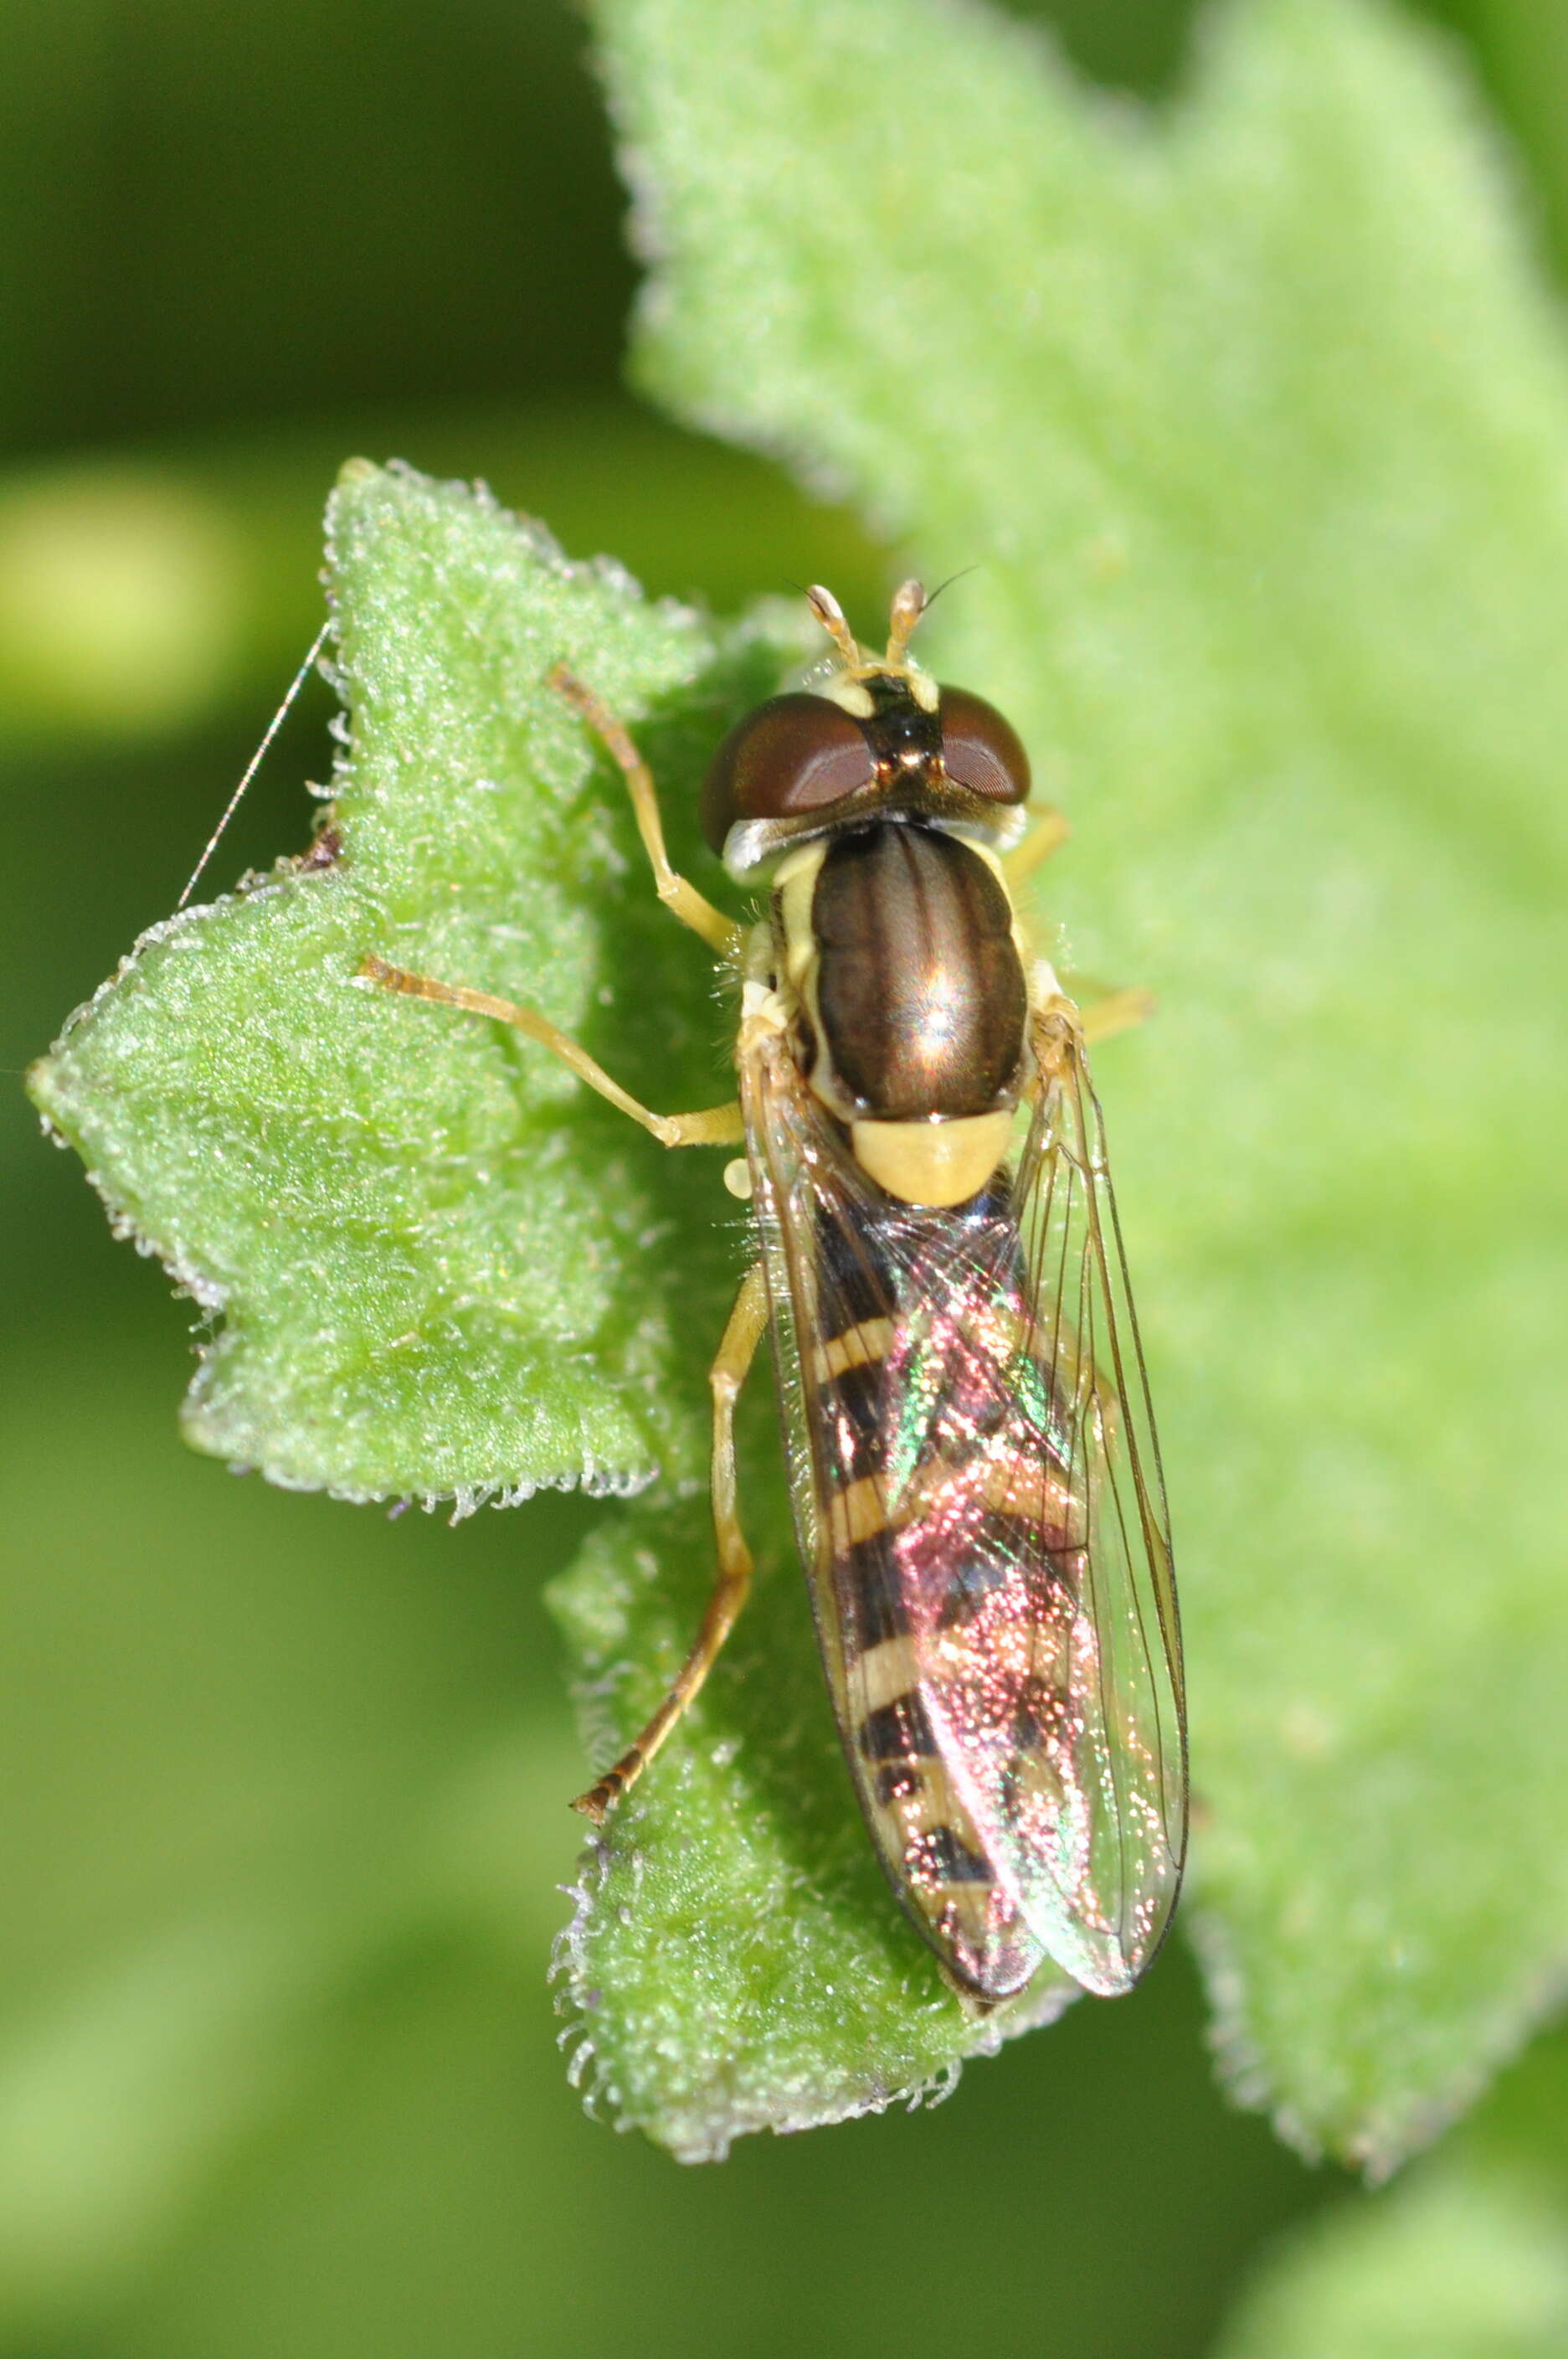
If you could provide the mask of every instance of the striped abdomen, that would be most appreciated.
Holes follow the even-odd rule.
[[[875,1225],[822,1234],[818,1297],[834,1314],[806,1373],[816,1426],[823,1489],[818,1576],[832,1595],[831,1629],[851,1766],[877,1845],[903,1901],[958,1981],[994,2000],[1022,1988],[1044,1953],[1027,1922],[1023,1846],[1058,1841],[1069,1822],[1075,1682],[1081,1675],[1082,1516],[1053,1446],[1053,1403],[1037,1357],[1006,1183],[992,1190],[939,1220],[900,1210]]]

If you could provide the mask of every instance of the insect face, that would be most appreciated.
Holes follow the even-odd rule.
[[[736,879],[754,880],[795,845],[832,830],[885,818],[920,820],[996,844],[1015,841],[1031,781],[1027,756],[1017,734],[996,709],[970,691],[942,686],[908,660],[904,644],[921,608],[916,585],[908,583],[904,629],[896,626],[886,658],[865,659],[828,592],[814,589],[810,601],[848,660],[815,690],[793,690],[770,700],[741,719],[720,744],[707,774],[700,804],[704,833]]]

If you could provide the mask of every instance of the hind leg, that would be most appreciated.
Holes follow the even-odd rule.
[[[740,1288],[710,1372],[713,1404],[711,1495],[719,1567],[714,1588],[696,1639],[674,1686],[654,1716],[611,1769],[572,1804],[597,1824],[647,1767],[703,1685],[747,1598],[753,1563],[738,1519],[733,1408],[767,1322],[768,1310],[763,1267],[760,1261],[749,1271]]]

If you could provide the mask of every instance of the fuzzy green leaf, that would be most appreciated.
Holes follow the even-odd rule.
[[[194,1444],[293,1486],[474,1501],[557,1484],[634,1488],[661,1462],[673,1480],[701,1480],[701,1353],[683,1314],[688,1276],[667,1250],[673,1206],[660,1153],[549,1058],[503,1027],[356,984],[362,954],[535,1002],[554,1020],[600,1046],[607,996],[627,1012],[606,1057],[634,1085],[706,1104],[725,1091],[701,983],[662,1006],[656,982],[685,947],[649,891],[623,789],[546,677],[564,659],[631,716],[650,715],[649,744],[680,768],[683,727],[701,745],[778,670],[778,649],[743,634],[724,651],[690,613],[646,606],[613,567],[568,565],[544,533],[469,491],[357,463],[345,470],[330,513],[330,578],[351,738],[332,786],[341,854],[331,865],[287,863],[246,892],[157,928],[32,1078],[37,1103],[84,1158],[112,1210],[223,1326],[202,1363],[185,1415]]]
[[[749,1534],[762,1546],[754,1597],[700,1700],[650,1775],[619,1807],[585,1862],[574,1919],[559,1951],[576,2079],[621,2125],[643,2127],[686,2161],[721,2158],[733,2137],[756,2129],[794,2130],[945,2093],[961,2060],[1058,2016],[1077,1990],[1047,1971],[1021,1997],[980,2022],[961,2008],[893,1902],[872,1856],[837,1744],[780,1490],[775,1430],[749,1452],[743,1495]],[[605,1762],[658,1704],[678,1668],[711,1583],[712,1528],[704,1502],[662,1516],[641,1508],[607,1524],[549,1598],[584,1672],[585,1723]]]
[[[1078,835],[1041,894],[1084,971],[1154,986],[1162,1014],[1101,1073],[1167,1453],[1187,1613],[1199,1816],[1195,1899],[1230,2081],[1295,2138],[1385,2169],[1454,2113],[1540,2017],[1568,1940],[1568,1645],[1561,1598],[1564,1136],[1554,1037],[1563,983],[1568,675],[1558,643],[1568,576],[1568,379],[1561,332],[1519,235],[1505,173],[1450,62],[1397,17],[1360,0],[1243,0],[1217,20],[1190,92],[1162,118],[1092,103],[1033,32],[971,6],[921,0],[731,0],[718,40],[709,0],[598,0],[597,19],[654,273],[642,316],[641,377],[683,417],[784,453],[905,538],[927,578],[979,560],[930,621],[925,655],[1009,708]],[[697,1838],[674,1768],[648,1799],[639,1845]]]
[[[660,1463],[668,1490],[700,1484],[708,1443],[705,1372],[745,1252],[712,1157],[672,1158],[504,1027],[355,984],[363,953],[536,1004],[660,1106],[710,1103],[724,1093],[711,957],[657,905],[620,783],[546,678],[562,659],[631,718],[664,779],[676,857],[697,862],[691,778],[738,705],[757,700],[798,651],[780,627],[746,626],[719,640],[688,614],[646,607],[614,570],[567,565],[545,536],[463,489],[353,465],[330,512],[330,574],[351,743],[333,784],[338,856],[327,866],[288,863],[237,897],[157,929],[32,1078],[52,1125],[81,1150],[113,1212],[222,1323],[187,1405],[191,1440],[288,1484],[365,1495],[514,1496],[545,1483],[633,1489]],[[565,1959],[570,2001],[589,2036],[574,2068],[615,2110],[687,2158],[719,2155],[740,2131],[838,2118],[933,2086],[964,2056],[1059,2011],[1071,1993],[1054,1978],[983,2024],[962,2011],[901,1919],[869,1854],[834,1742],[770,1433],[748,1512],[764,1562],[759,1607],[666,1766],[590,1854]],[[597,1693],[589,1719],[606,1756],[617,1749],[604,1704],[628,1727],[652,1710],[685,1651],[711,1571],[711,1532],[704,1500],[612,1518],[561,1590],[557,1607]]]

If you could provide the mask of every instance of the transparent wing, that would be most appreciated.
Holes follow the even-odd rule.
[[[755,1195],[769,1276],[793,1494],[829,1683],[865,1817],[896,1891],[956,1980],[993,2000],[1024,1986],[1047,1955],[1094,1991],[1123,1991],[1152,1957],[1174,1897],[1184,1843],[1182,1677],[1159,1467],[1092,1096],[1071,1022],[1049,1016],[1040,1031],[1044,1089],[1017,1170],[954,1212],[898,1204],[867,1180],[776,1035],[741,1059]]]
[[[1124,1989],[1149,1963],[1168,1923],[1182,1876],[1187,1830],[1185,1698],[1168,1518],[1156,1432],[1106,1155],[1102,1116],[1090,1082],[1076,1015],[1059,1006],[1036,1021],[1035,1049],[1044,1082],[1013,1184],[1033,1321],[1030,1354],[1050,1377],[1071,1512],[1071,1571],[1079,1624],[1074,1752],[1083,1829],[1062,1893],[1102,1975],[1090,1987]]]

